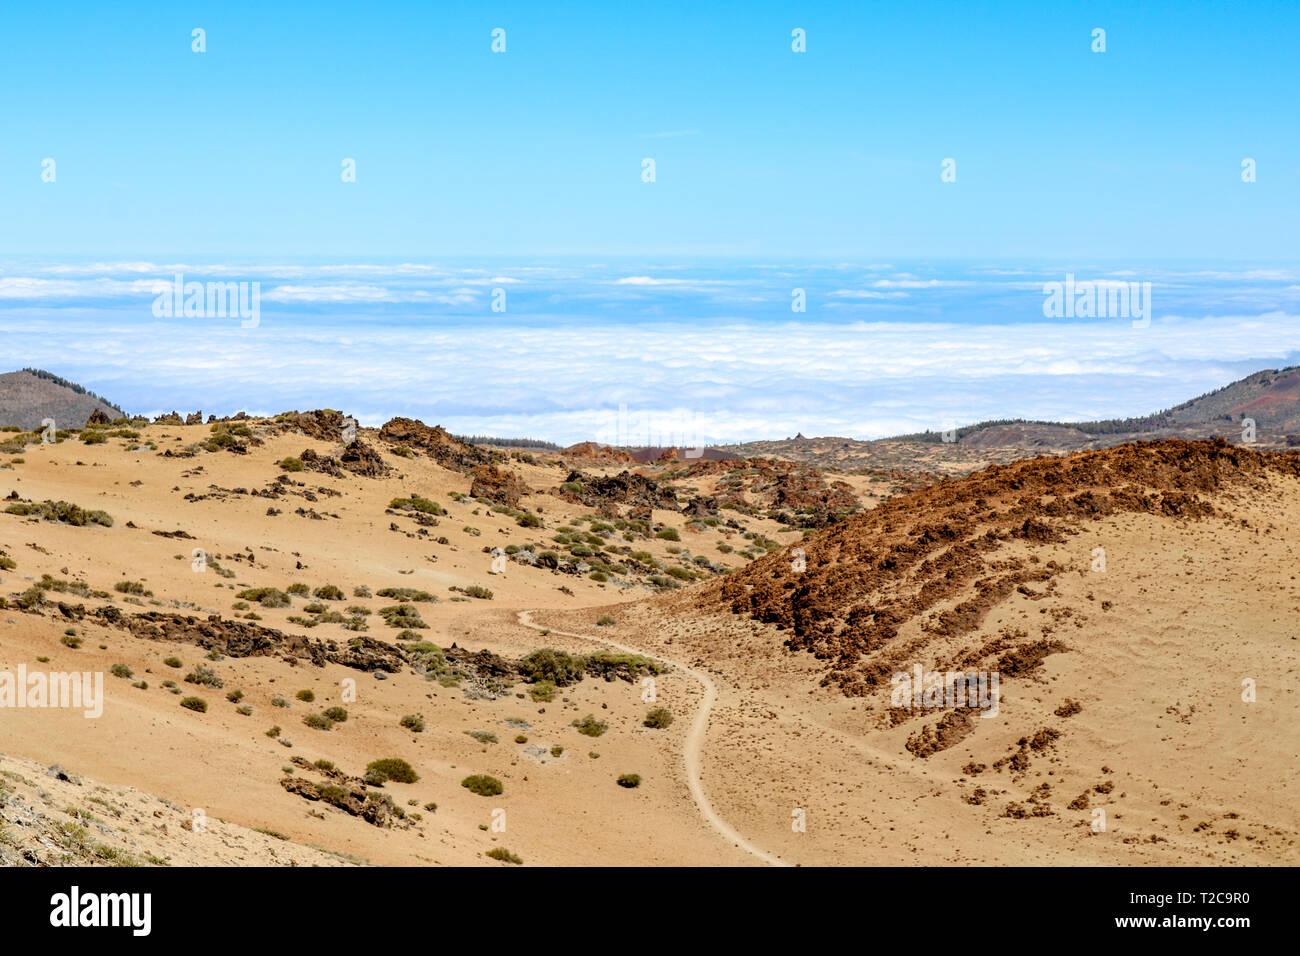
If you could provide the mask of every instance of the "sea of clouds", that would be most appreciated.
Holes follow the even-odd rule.
[[[550,262],[214,263],[145,261],[17,261],[0,264],[0,370],[39,366],[82,384],[137,414],[183,411],[272,413],[294,408],[339,407],[368,425],[406,414],[463,433],[527,436],[565,443],[588,439],[683,444],[785,437],[797,433],[871,438],[1000,418],[1079,420],[1144,414],[1203,393],[1261,368],[1295,364],[1300,350],[1300,267],[1183,265],[1177,267],[1079,263],[1001,264]],[[1067,273],[1082,278],[1152,283],[1150,326],[1136,329],[1128,318],[1052,319],[1043,317],[1044,282],[1060,282]],[[158,318],[154,297],[179,274],[187,281],[259,282],[261,315],[252,329],[229,317]],[[801,289],[806,311],[791,311]]]

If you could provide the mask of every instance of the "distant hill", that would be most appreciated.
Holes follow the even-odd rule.
[[[15,425],[27,430],[38,429],[45,418],[53,419],[58,427],[81,428],[96,410],[101,410],[111,418],[123,417],[124,413],[121,409],[81,386],[44,370],[30,369],[0,374],[0,425]]]
[[[1069,423],[1045,421],[1009,420],[987,421],[956,429],[957,442],[985,447],[1013,445],[1027,447],[1078,447],[1116,444],[1114,440],[1097,441],[1102,438],[1117,438],[1120,442],[1140,437],[1162,437],[1210,434],[1206,428],[1223,430],[1230,424],[1253,418],[1257,428],[1281,435],[1300,433],[1300,365],[1286,368],[1264,370],[1168,409],[1142,417]],[[890,441],[943,442],[942,431],[930,431],[892,437]]]

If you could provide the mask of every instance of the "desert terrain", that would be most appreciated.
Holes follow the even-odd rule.
[[[0,857],[12,863],[382,865],[1296,864],[1297,813],[1300,455],[1210,440],[1165,439],[992,464],[960,478],[927,468],[834,469],[775,457],[703,461],[666,453],[650,464],[593,444],[557,452],[472,446],[426,424],[398,418],[377,429],[351,427],[342,413],[324,410],[259,418],[93,419],[82,429],[0,432],[0,669],[103,674],[102,716],[60,707],[0,709]],[[891,698],[891,676],[918,665],[927,671],[998,672],[1002,680],[996,716],[975,708],[909,706]]]

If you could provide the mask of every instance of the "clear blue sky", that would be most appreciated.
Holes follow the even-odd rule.
[[[438,3],[10,3],[0,13],[0,256],[185,257],[500,255],[722,255],[762,262],[768,257],[1126,257],[1209,260],[1295,259],[1300,228],[1300,3],[1252,3]],[[1242,157],[1258,160],[1258,183],[1240,182]],[[339,182],[344,157],[357,159],[358,182]],[[940,183],[940,162],[957,159],[957,183]],[[1105,54],[1089,51],[1093,27],[1108,31]],[[656,158],[657,183],[641,183],[642,158]],[[507,53],[490,52],[490,31],[507,30]],[[790,52],[790,31],[807,30],[807,53]],[[190,52],[194,27],[206,29],[207,53]],[[41,160],[57,162],[57,183],[41,183]]]

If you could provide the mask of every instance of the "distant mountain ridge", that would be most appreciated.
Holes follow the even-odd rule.
[[[26,368],[19,371],[0,374],[0,426],[17,426],[26,430],[38,429],[45,419],[53,419],[57,427],[79,428],[84,426],[91,415],[98,410],[113,418],[124,417],[124,412],[117,406],[79,385],[45,370]]]

